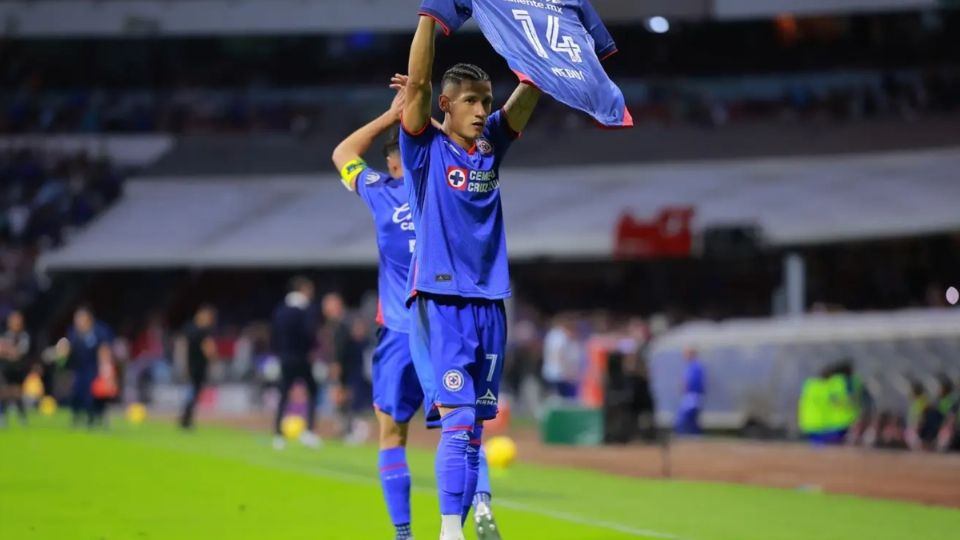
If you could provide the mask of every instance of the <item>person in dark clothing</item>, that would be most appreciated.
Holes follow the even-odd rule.
[[[23,314],[18,311],[13,311],[7,316],[6,329],[0,339],[0,426],[6,422],[5,414],[6,406],[12,402],[17,408],[21,424],[25,424],[27,420],[26,410],[22,395],[22,385],[31,368],[29,364],[28,355],[30,348],[30,337],[25,328]]]
[[[191,429],[194,424],[194,411],[207,378],[208,364],[216,358],[216,344],[212,336],[216,320],[216,311],[211,305],[200,305],[192,321],[183,328],[183,337],[186,342],[188,375],[190,383],[190,389],[180,419],[180,426],[184,429]]]
[[[362,346],[356,338],[354,329],[347,317],[342,297],[334,292],[324,296],[322,306],[325,323],[324,335],[329,339],[332,345],[332,378],[338,384],[336,401],[341,420],[340,436],[349,440],[354,430],[354,390],[362,377]]]
[[[89,307],[81,306],[75,311],[73,325],[65,337],[58,342],[56,349],[59,357],[67,359],[67,368],[73,371],[74,377],[71,395],[72,420],[74,425],[79,425],[82,414],[86,414],[88,427],[92,427],[98,419],[92,388],[94,381],[98,375],[101,362],[112,364],[112,333],[106,325],[96,320]]]
[[[307,429],[300,435],[300,442],[309,447],[318,447],[321,441],[315,433],[315,412],[318,394],[318,386],[313,374],[309,353],[314,346],[317,324],[312,305],[314,294],[314,284],[306,277],[295,277],[290,284],[290,291],[274,312],[272,323],[272,347],[274,354],[280,359],[281,369],[280,397],[274,423],[274,448],[281,449],[286,445],[282,436],[281,425],[287,407],[290,390],[298,379],[303,381],[306,386],[308,396],[307,417]]]

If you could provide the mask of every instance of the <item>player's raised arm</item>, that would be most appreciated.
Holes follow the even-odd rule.
[[[398,122],[405,103],[405,91],[406,77],[400,74],[395,74],[391,81],[391,88],[396,89],[397,93],[389,109],[375,119],[353,132],[337,145],[332,154],[332,160],[347,188],[353,190],[355,178],[366,166],[362,158],[377,137],[388,130]]]
[[[528,123],[542,93],[539,89],[531,85],[524,83],[520,83],[507,101],[503,108],[510,128],[515,132],[519,133],[523,131]]]
[[[408,133],[418,133],[422,131],[430,120],[432,101],[432,68],[434,60],[435,46],[436,23],[434,19],[421,14],[416,32],[411,45],[408,66],[408,79],[406,89],[406,99],[403,111],[402,121],[403,127]]]

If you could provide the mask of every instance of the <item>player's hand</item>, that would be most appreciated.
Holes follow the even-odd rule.
[[[395,73],[391,78],[389,87],[394,90],[400,90],[405,88],[407,84],[409,78],[406,74]]]
[[[397,92],[390,107],[389,111],[394,118],[398,121],[405,105],[405,95],[407,76],[400,74],[395,74],[391,79],[389,87]]]

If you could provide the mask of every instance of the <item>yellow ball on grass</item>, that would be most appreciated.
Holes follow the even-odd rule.
[[[517,456],[518,451],[516,443],[510,438],[505,436],[498,436],[490,439],[484,444],[488,465],[494,469],[506,469],[513,463]]]
[[[281,431],[285,438],[289,440],[295,440],[303,433],[306,428],[306,424],[304,418],[298,415],[288,415],[283,418],[281,425]]]
[[[138,425],[144,422],[147,416],[147,410],[145,405],[141,403],[131,403],[126,410],[126,418],[131,424]]]

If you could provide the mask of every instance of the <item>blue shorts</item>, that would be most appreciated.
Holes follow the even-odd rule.
[[[420,293],[414,300],[411,316],[410,350],[428,404],[438,407],[455,408],[465,406],[475,407],[477,420],[488,420],[496,417],[498,410],[498,398],[507,334],[505,309],[502,301],[433,295]]]
[[[373,382],[373,404],[379,410],[389,415],[398,423],[407,423],[424,403],[424,395],[410,355],[408,334],[382,327],[378,330],[378,344],[374,353],[372,368]]]

